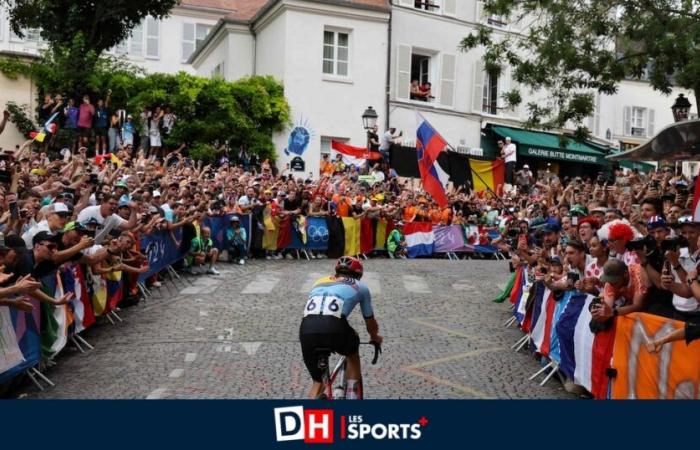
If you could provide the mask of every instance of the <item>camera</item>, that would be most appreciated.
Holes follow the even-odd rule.
[[[681,248],[685,248],[689,245],[688,241],[685,237],[681,236],[670,237],[665,239],[661,244],[661,248],[662,252],[672,251],[677,252]]]
[[[567,281],[572,284],[578,281],[579,281],[580,277],[578,273],[574,272],[568,272],[567,275]]]
[[[655,250],[656,246],[656,242],[652,236],[648,235],[648,236],[642,238],[638,238],[628,242],[626,245],[626,249],[632,251],[644,250],[648,252]]]
[[[589,310],[592,314],[602,303],[602,299],[599,297],[595,297],[591,302],[589,305]]]

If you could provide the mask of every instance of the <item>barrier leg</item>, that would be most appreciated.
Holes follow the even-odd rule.
[[[551,371],[544,379],[540,384],[540,386],[544,386],[554,375],[558,373],[558,364],[554,363],[553,367]]]
[[[105,318],[113,325],[115,325],[115,323],[113,319],[111,318],[110,314],[107,314],[103,317],[107,317]]]
[[[529,339],[529,335],[525,335],[516,342],[509,348],[514,349],[522,344],[522,342],[527,340]]]
[[[543,367],[529,378],[529,380],[533,380],[539,376],[540,374],[544,373],[549,369],[555,366],[556,362],[555,364],[552,360],[548,364]]]
[[[76,347],[80,352],[84,354],[85,352],[78,342],[75,338],[76,337],[70,337],[71,341]]]
[[[79,335],[77,334],[75,335],[74,336],[74,340],[75,339],[85,346],[91,350],[92,350],[95,348],[83,338]]]
[[[34,375],[35,375],[52,387],[55,387],[55,384],[47,377],[35,368],[31,368],[28,370],[32,371]]]
[[[515,316],[511,316],[504,324],[503,326],[507,328],[514,324],[517,320]]]
[[[306,249],[303,249],[301,250],[306,259],[307,260],[311,260],[311,259]]]
[[[516,353],[523,349],[523,348],[531,342],[531,336],[532,335],[528,334],[526,339],[523,341],[521,343],[515,350]]]
[[[29,378],[40,391],[44,391],[44,389],[42,385],[37,381],[33,373],[29,370],[26,371],[26,372]]]
[[[118,316],[120,315],[117,315],[115,311],[111,311],[109,314],[111,315],[119,321],[119,322],[123,322],[123,320]]]

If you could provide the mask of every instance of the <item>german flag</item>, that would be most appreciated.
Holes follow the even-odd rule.
[[[498,193],[502,191],[505,180],[505,167],[503,159],[497,159],[493,161],[481,160],[470,158],[469,161],[470,166],[471,186],[475,192],[481,192],[489,190]]]

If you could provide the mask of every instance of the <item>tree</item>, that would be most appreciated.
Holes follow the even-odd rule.
[[[505,35],[483,24],[462,40],[461,47],[465,52],[480,47],[486,48],[484,58],[487,72],[499,73],[504,62],[512,67],[516,81],[532,90],[546,92],[547,100],[527,103],[528,116],[527,127],[562,128],[569,122],[577,127],[577,138],[585,138],[589,133],[582,121],[594,113],[594,93],[616,94],[620,81],[627,78],[639,79],[646,73],[652,88],[669,95],[675,85],[695,92],[696,102],[700,103],[700,2],[689,0],[489,0],[484,3],[484,12],[508,17],[509,22],[519,23],[522,33]],[[522,93],[514,90],[504,94],[504,98],[511,107],[522,103]]]
[[[130,36],[132,29],[148,16],[160,19],[167,16],[170,10],[177,4],[179,0],[116,0],[100,1],[78,0],[0,0],[10,12],[10,25],[14,33],[23,36],[26,29],[39,29],[42,37],[48,44],[52,59],[72,87],[70,94],[80,94],[85,88],[87,80],[103,52],[115,46]]]

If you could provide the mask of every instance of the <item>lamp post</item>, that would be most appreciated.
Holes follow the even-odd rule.
[[[362,116],[363,124],[364,128],[367,132],[367,148],[369,152],[371,145],[370,139],[369,132],[374,128],[377,123],[378,119],[378,114],[371,105],[365,111]]]
[[[692,104],[690,102],[683,94],[679,94],[671,108],[673,113],[675,123],[683,121],[688,120],[689,115]]]

